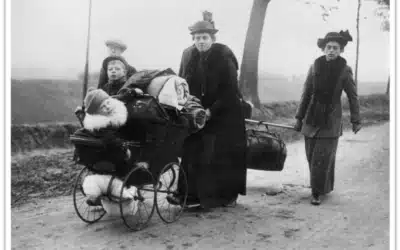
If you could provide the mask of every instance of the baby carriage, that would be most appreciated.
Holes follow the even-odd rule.
[[[115,97],[124,102],[130,113],[126,124],[117,130],[106,130],[95,132],[90,132],[83,128],[76,131],[70,138],[75,147],[74,159],[76,163],[84,166],[76,179],[73,192],[73,201],[76,212],[80,219],[87,223],[93,223],[101,219],[105,214],[118,212],[126,226],[132,230],[140,230],[148,224],[155,210],[164,222],[169,223],[176,221],[180,216],[186,204],[188,190],[183,190],[183,203],[179,205],[169,204],[167,196],[176,194],[177,190],[178,179],[187,184],[186,174],[180,167],[179,158],[184,140],[190,134],[190,127],[187,116],[183,116],[181,112],[174,108],[160,103],[153,96],[145,94],[138,95],[128,92],[121,96]],[[88,202],[88,196],[84,191],[85,177],[93,175],[107,176],[108,184],[106,194],[102,196],[99,203],[92,204]],[[81,120],[82,112],[76,116]]]

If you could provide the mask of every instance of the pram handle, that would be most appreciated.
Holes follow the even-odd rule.
[[[254,124],[270,126],[282,128],[289,129],[293,129],[294,131],[294,127],[292,126],[280,124],[270,123],[264,121],[260,121],[249,119],[245,119],[246,122]]]

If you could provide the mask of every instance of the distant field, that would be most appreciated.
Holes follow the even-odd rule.
[[[304,82],[304,79],[297,79],[293,81],[290,81],[285,78],[272,78],[260,76],[260,80],[259,92],[260,98],[262,102],[273,102],[288,101],[299,100],[300,98]],[[378,94],[385,93],[387,84],[386,82],[360,82],[358,88],[359,95],[363,95]]]
[[[82,81],[78,80],[12,80],[12,124],[36,123],[73,122],[77,121],[73,112],[78,105],[81,105],[82,99]],[[302,80],[290,81],[282,77],[276,77],[260,76],[260,84],[259,91],[261,100],[265,103],[297,100],[300,98],[302,87]],[[360,95],[364,95],[376,93],[384,93],[386,89],[386,82],[367,82],[359,84],[359,89]],[[96,86],[96,81],[91,81],[89,86]]]
[[[74,80],[12,80],[12,86],[11,90],[12,94],[11,100],[12,124],[33,123],[41,122],[43,123],[64,122],[72,122],[77,121],[75,116],[74,111],[77,106],[82,104],[82,81]],[[88,86],[97,86],[95,82],[90,82]]]

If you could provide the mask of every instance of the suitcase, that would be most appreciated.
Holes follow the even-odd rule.
[[[268,131],[253,129],[247,129],[246,132],[247,143],[246,150],[246,158],[247,168],[251,169],[267,171],[282,171],[283,169],[287,154],[287,150],[284,141],[280,138],[278,134]]]

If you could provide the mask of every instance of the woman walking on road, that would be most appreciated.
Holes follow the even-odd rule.
[[[346,44],[353,39],[348,32],[339,31],[341,32],[330,32],[322,39],[318,39],[317,45],[322,51],[324,55],[316,59],[310,68],[305,82],[299,106],[297,110],[295,118],[298,119],[294,128],[305,136],[305,149],[310,171],[310,178],[312,193],[311,204],[318,205],[321,203],[320,196],[328,193],[332,191],[334,187],[334,178],[336,151],[339,137],[342,135],[342,108],[341,99],[342,91],[344,90],[348,98],[351,116],[352,129],[355,134],[361,129],[361,122],[359,110],[359,103],[356,85],[353,79],[352,71],[345,59],[341,55]]]

